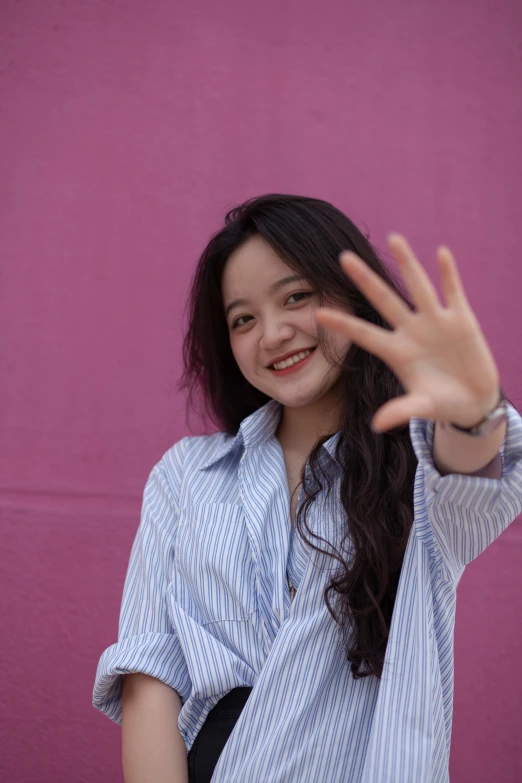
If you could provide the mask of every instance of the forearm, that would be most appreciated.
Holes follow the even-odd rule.
[[[456,473],[481,476],[498,479],[502,478],[502,464],[499,451],[508,431],[506,421],[489,435],[482,438],[476,438],[460,432],[448,425],[442,426],[440,422],[436,422],[435,427],[433,449],[433,458],[438,471],[442,475]]]
[[[157,679],[141,674],[125,675],[122,698],[122,760],[125,783],[188,783],[188,769],[186,747],[177,725],[178,716],[181,709],[181,701],[177,692]]]

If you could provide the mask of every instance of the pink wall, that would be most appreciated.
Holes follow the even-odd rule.
[[[180,372],[182,310],[197,256],[229,207],[248,196],[276,190],[325,197],[347,212],[383,250],[387,231],[405,232],[432,276],[436,276],[435,248],[444,241],[454,250],[472,304],[494,352],[508,396],[521,408],[521,265],[522,97],[521,5],[517,0],[423,1],[269,0],[178,3],[167,0],[47,0],[3,0],[0,6],[0,207],[1,263],[0,312],[2,368],[0,484],[3,663],[0,778],[11,783],[85,783],[120,780],[120,729],[90,706],[97,657],[115,638],[122,586],[147,474],[168,447],[189,431],[175,386]],[[466,572],[458,588],[455,709],[451,767],[452,783],[513,783],[522,779],[521,581],[522,531],[519,519]]]

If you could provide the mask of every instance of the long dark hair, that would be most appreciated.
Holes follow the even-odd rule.
[[[386,401],[406,392],[389,367],[370,353],[353,344],[342,361],[340,381],[343,392],[341,433],[334,457],[343,466],[340,496],[346,515],[343,542],[350,541],[350,559],[330,545],[330,552],[314,545],[303,532],[303,527],[316,538],[306,523],[306,511],[322,488],[320,473],[324,476],[330,493],[330,482],[320,466],[319,451],[330,435],[319,438],[308,459],[313,481],[308,487],[302,470],[303,499],[296,516],[296,530],[316,550],[334,557],[340,565],[324,592],[325,604],[342,629],[343,641],[354,679],[371,675],[381,677],[394,604],[404,553],[413,520],[413,491],[417,461],[406,425],[383,433],[374,433],[369,426],[373,415]],[[252,199],[227,212],[224,227],[213,236],[203,252],[195,273],[188,302],[189,322],[183,346],[184,371],[178,389],[189,389],[188,406],[208,413],[221,430],[235,435],[242,420],[272,399],[251,385],[243,376],[232,353],[221,291],[222,272],[231,253],[252,237],[260,234],[289,267],[302,274],[316,291],[319,303],[347,307],[354,315],[386,329],[391,328],[340,268],[339,253],[347,249],[354,251],[413,309],[401,281],[393,276],[370,243],[348,217],[326,201],[298,196],[274,194]],[[318,338],[324,352],[331,358],[324,331],[318,323]],[[336,610],[332,606],[330,592],[336,593]]]

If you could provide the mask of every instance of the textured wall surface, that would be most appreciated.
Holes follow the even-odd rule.
[[[389,260],[384,237],[392,229],[406,234],[440,290],[434,251],[446,242],[455,253],[468,295],[495,355],[507,395],[522,408],[521,242],[522,6],[517,0],[427,1],[266,0],[262,3],[148,0],[3,0],[0,4],[0,366],[0,483],[2,686],[0,779],[14,783],[121,782],[120,729],[90,705],[97,658],[115,639],[122,586],[146,479],[153,465],[176,440],[190,432],[176,384],[181,368],[182,312],[197,256],[229,207],[248,197],[272,190],[329,198],[361,226]],[[458,589],[452,783],[513,783],[522,779],[521,583],[522,531],[519,519],[465,573]]]

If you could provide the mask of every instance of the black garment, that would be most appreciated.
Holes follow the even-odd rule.
[[[221,699],[209,713],[188,754],[188,761],[189,783],[210,783],[212,775],[220,755],[251,692],[252,687],[239,687],[232,690]]]

